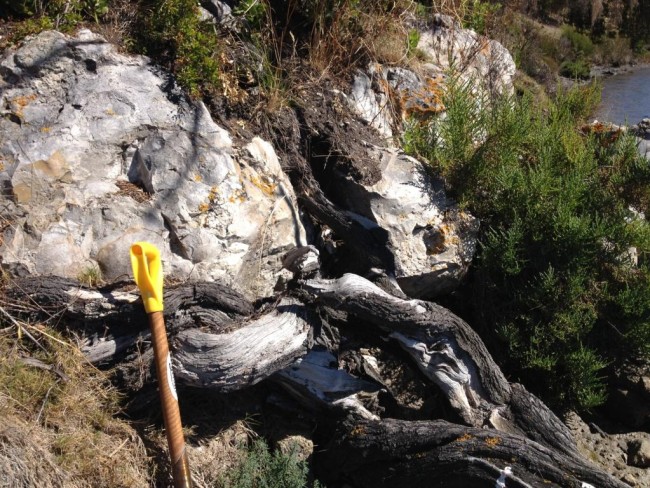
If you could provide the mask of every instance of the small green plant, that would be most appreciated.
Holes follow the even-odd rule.
[[[595,47],[589,36],[577,31],[573,26],[565,25],[562,29],[562,37],[568,41],[574,51],[577,55],[588,56],[592,55],[594,53]]]
[[[416,29],[412,29],[408,31],[407,44],[407,56],[411,57],[415,55],[420,38],[420,32]]]
[[[49,1],[33,0],[22,0],[18,1],[0,0],[0,20],[9,18],[22,21],[17,23],[11,34],[11,41],[15,42],[28,35],[35,34],[44,30],[55,29],[65,32],[70,32],[82,21],[92,19],[99,24],[101,18],[109,12],[108,0],[53,0]]]
[[[169,66],[173,71],[180,85],[188,91],[191,96],[197,97],[204,93],[210,92],[219,86],[219,42],[212,26],[200,20],[197,2],[190,0],[152,0],[144,16],[142,29],[137,38],[137,47],[146,54],[153,56],[160,62]]]
[[[581,57],[575,60],[568,60],[563,62],[560,67],[560,73],[561,75],[569,78],[585,80],[590,78],[591,72],[590,64],[583,58]]]
[[[447,114],[426,124],[412,122],[405,135],[404,147],[410,153],[427,160],[445,180],[449,190],[462,205],[481,219],[480,249],[470,283],[461,294],[476,313],[472,321],[486,336],[488,342],[499,343],[507,352],[500,358],[511,373],[554,405],[590,409],[604,401],[606,366],[624,357],[639,355],[650,357],[650,265],[646,257],[650,251],[650,224],[637,213],[650,211],[650,166],[637,152],[633,138],[596,128],[582,132],[577,128],[600,98],[597,85],[561,90],[542,110],[527,97],[477,102],[468,85],[452,80],[444,97]]]
[[[95,265],[91,265],[86,268],[81,272],[79,273],[78,278],[79,282],[89,287],[95,287],[99,285],[102,281],[102,274],[100,269]]]
[[[464,24],[470,28],[481,34],[486,34],[487,30],[494,18],[501,8],[501,4],[488,2],[483,0],[471,0],[471,2],[467,1],[468,5],[464,19]]]
[[[109,9],[108,4],[108,0],[84,0],[82,3],[82,7],[85,13],[89,16],[94,19],[96,23],[99,23],[99,19],[108,13]]]
[[[267,20],[267,5],[265,0],[242,0],[236,7],[233,12],[234,14],[245,18],[252,30],[259,31],[264,26]]]
[[[293,454],[284,454],[278,451],[272,453],[264,440],[260,439],[254,441],[251,447],[245,451],[242,461],[226,476],[221,485],[224,488],[303,488],[309,486],[308,477],[308,466],[306,462],[300,460]],[[318,487],[319,485],[317,481],[313,486]]]

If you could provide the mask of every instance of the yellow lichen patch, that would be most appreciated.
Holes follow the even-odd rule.
[[[195,182],[202,182],[203,178],[201,174],[197,173],[195,173],[193,178]]]
[[[10,101],[10,103],[16,112],[21,111],[30,103],[36,99],[36,94],[25,96],[20,96],[15,98]]]
[[[401,92],[399,100],[403,118],[415,118],[419,120],[425,120],[444,111],[445,107],[443,101],[443,80],[441,76],[440,78],[427,78],[425,84],[414,90],[405,90]]]
[[[473,436],[468,433],[465,433],[464,435],[456,439],[456,442],[464,442],[473,439]]]
[[[49,133],[51,131],[51,127],[49,127],[45,126],[47,127],[43,127],[39,130],[44,133]]]
[[[229,197],[228,201],[231,203],[243,203],[246,199],[245,195],[242,193],[237,193]]]
[[[268,196],[273,196],[275,193],[277,188],[277,184],[271,181],[267,178],[263,176],[263,177],[259,178],[256,176],[251,176],[250,180],[252,184],[261,190],[265,194]]]
[[[456,235],[454,226],[447,223],[442,223],[434,228],[434,229],[425,236],[425,243],[427,250],[427,255],[435,255],[444,252],[452,246],[457,246],[461,243],[460,238]]]
[[[12,113],[16,116],[22,121],[24,118],[24,108],[31,102],[36,99],[36,94],[26,95],[17,97],[9,101],[11,107]]]
[[[201,203],[198,208],[201,213],[205,213],[206,212],[210,209],[210,205],[207,203]]]
[[[116,112],[112,109],[114,108],[109,108],[105,110],[106,115],[112,116],[116,115]]]
[[[5,165],[3,160],[0,160],[0,171],[4,171],[5,169]]]
[[[218,194],[218,187],[214,186],[212,186],[208,195],[208,198],[211,203],[213,203],[216,201]]]
[[[362,426],[356,426],[351,430],[350,435],[355,436],[359,436],[365,434],[365,428]]]
[[[69,171],[69,167],[63,155],[57,150],[52,154],[48,160],[40,160],[33,163],[33,168],[46,176],[55,179],[61,179]]]
[[[498,437],[488,437],[485,439],[485,443],[491,447],[494,447],[501,443],[501,439]]]

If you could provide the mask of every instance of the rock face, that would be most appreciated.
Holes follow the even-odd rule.
[[[471,29],[463,29],[449,16],[435,14],[432,27],[422,32],[417,48],[424,52],[431,61],[429,69],[435,71],[443,71],[450,70],[460,76],[461,80],[469,82],[475,85],[477,90],[483,90],[483,96],[492,96],[497,94],[506,93],[512,90],[512,81],[516,71],[516,66],[509,51],[498,42],[479,35]]]
[[[586,458],[603,467],[608,472],[633,487],[650,487],[650,470],[644,469],[643,462],[649,459],[643,455],[643,449],[650,447],[650,435],[646,432],[607,433],[594,423],[588,424],[584,421],[574,412],[568,412],[564,420],[577,444],[579,452]]]
[[[307,242],[292,190],[271,145],[258,138],[235,148],[228,133],[214,123],[204,105],[187,102],[168,76],[149,65],[147,58],[121,55],[100,37],[86,30],[73,39],[56,32],[44,32],[1,57],[0,179],[2,183],[2,267],[14,274],[51,274],[74,277],[97,265],[108,279],[126,278],[130,272],[128,249],[132,242],[145,239],[161,247],[167,276],[178,279],[222,279],[252,298],[271,294],[284,251]]]
[[[636,136],[638,141],[638,148],[640,154],[650,160],[650,118],[645,118],[637,124],[631,128],[633,132]]]
[[[479,223],[474,217],[459,210],[455,204],[447,199],[442,181],[431,177],[422,163],[396,150],[372,147],[368,151],[379,163],[382,179],[371,185],[363,185],[348,179],[341,182],[347,197],[346,207],[352,211],[351,216],[367,227],[382,227],[389,232],[391,244],[394,250],[396,265],[396,277],[400,286],[407,295],[415,297],[431,297],[450,291],[458,285],[464,276],[475,252]]]
[[[628,461],[630,465],[642,468],[650,468],[650,440],[646,438],[644,439],[637,439],[629,443],[628,448]]]
[[[478,103],[484,103],[492,97],[511,92],[516,66],[509,51],[498,42],[479,35],[472,30],[462,28],[448,16],[436,14],[431,25],[419,29],[420,37],[417,47],[427,60],[416,73],[405,68],[384,66],[374,63],[369,66],[366,72],[358,72],[354,79],[348,99],[351,107],[364,121],[375,128],[388,140],[401,133],[402,120],[411,117],[423,119],[443,112],[442,94],[450,74],[458,79],[455,83],[470,84]]]

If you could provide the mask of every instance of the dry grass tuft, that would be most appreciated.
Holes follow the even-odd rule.
[[[119,395],[106,376],[88,363],[77,348],[44,326],[38,327],[40,348],[19,332],[18,321],[0,331],[0,431],[0,470],[3,474],[0,487],[62,486],[73,487],[137,487],[150,485],[152,468],[141,440],[131,425],[115,417],[119,412]],[[30,331],[38,329],[32,325]]]
[[[221,486],[226,478],[228,472],[240,465],[245,458],[247,452],[244,447],[250,445],[251,441],[258,436],[250,428],[245,421],[240,420],[210,439],[203,441],[197,446],[189,447],[188,454],[195,484],[199,487],[206,487]]]

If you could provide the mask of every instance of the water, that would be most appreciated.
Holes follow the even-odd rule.
[[[635,124],[645,117],[650,117],[650,66],[644,66],[633,70],[629,72],[602,78],[602,101],[593,117],[602,122],[611,122],[617,124]]]

